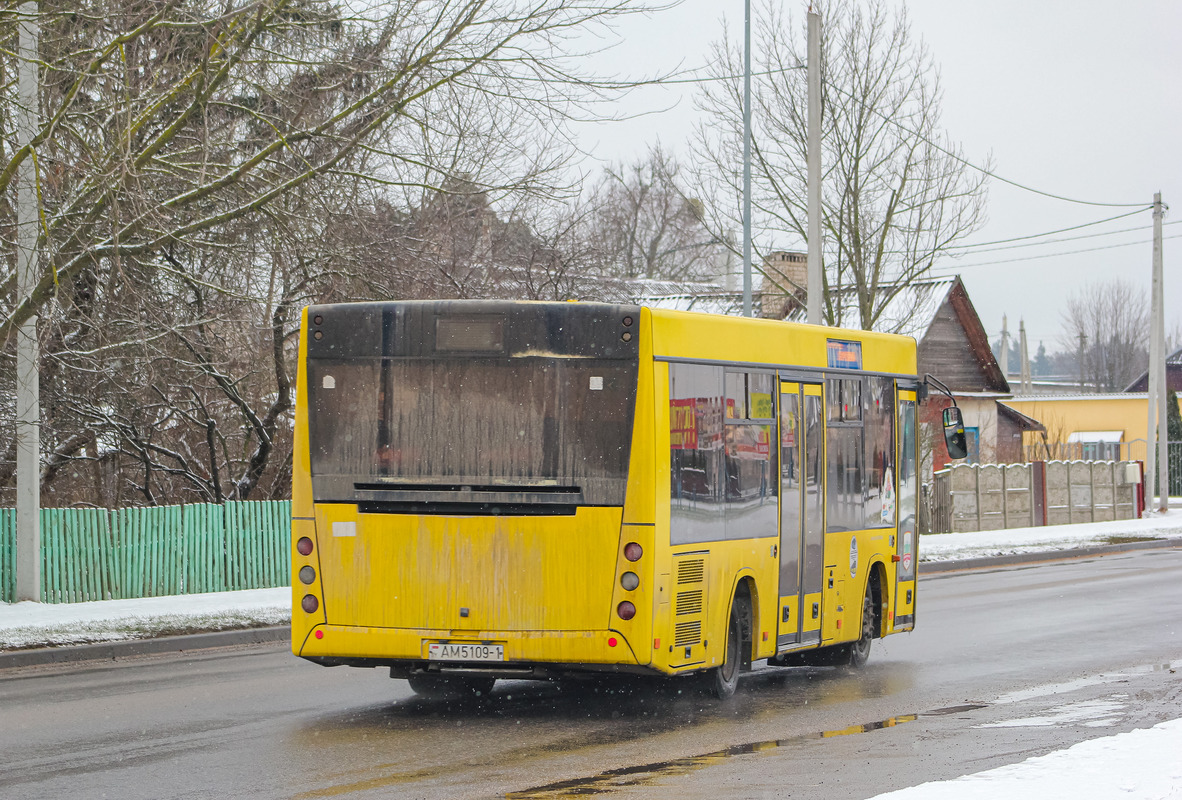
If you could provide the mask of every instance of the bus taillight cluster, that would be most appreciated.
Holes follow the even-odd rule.
[[[319,606],[318,598],[312,594],[306,594],[301,601],[301,607],[305,612],[310,614],[316,612]],[[311,585],[316,579],[315,569],[310,565],[304,565],[298,572],[299,579],[305,585]],[[310,556],[315,546],[310,538],[305,536],[300,538],[297,542],[296,547],[298,553],[303,556]]]
[[[623,554],[629,562],[637,562],[643,555],[643,548],[637,542],[630,542],[624,546]],[[621,575],[620,582],[621,587],[627,591],[634,591],[639,585],[639,577],[635,572],[627,571]],[[630,620],[636,615],[636,606],[631,602],[626,600],[619,603],[617,607],[617,615],[624,621]]]

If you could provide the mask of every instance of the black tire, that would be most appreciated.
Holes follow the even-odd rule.
[[[440,675],[420,673],[413,673],[407,679],[411,689],[419,696],[430,699],[454,700],[487,697],[495,684],[495,678],[483,676],[463,675]]]
[[[728,621],[726,645],[723,663],[709,672],[709,691],[718,699],[725,700],[733,696],[736,690],[743,661],[743,633],[750,615],[750,600],[742,595],[737,595],[732,603]]]
[[[848,665],[855,668],[862,668],[869,659],[876,628],[876,611],[874,595],[874,585],[872,582],[868,587],[863,603],[861,619],[861,634],[858,640],[848,645]]]

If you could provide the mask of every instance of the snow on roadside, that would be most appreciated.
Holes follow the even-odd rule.
[[[1131,539],[1163,539],[1182,538],[1182,509],[1171,509],[1164,514],[1154,513],[1144,519],[1025,528],[991,531],[924,535],[920,537],[919,552],[921,561],[941,561],[1009,555],[1034,552],[1046,552],[1108,544]]]
[[[47,604],[27,602],[0,605],[0,650],[145,638],[171,633],[222,630],[289,623],[291,607],[291,589],[283,588],[62,604]]]
[[[1042,800],[1105,800],[1118,797],[1124,800],[1182,800],[1182,720],[1171,720],[1148,728],[1083,742],[1061,751],[951,780],[926,783],[876,796],[873,800],[993,800],[1010,797],[1036,797]]]

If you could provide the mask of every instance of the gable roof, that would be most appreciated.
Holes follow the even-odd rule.
[[[1167,383],[1170,383],[1169,373],[1176,370],[1182,370],[1182,347],[1166,357]],[[1124,390],[1126,392],[1146,392],[1148,389],[1148,371],[1145,371]],[[1176,368],[1171,371],[1171,367]]]
[[[894,333],[911,336],[919,340],[926,334],[941,306],[955,286],[961,283],[958,275],[917,281],[900,288],[892,284],[880,288],[881,294],[893,293],[883,309],[873,329],[879,332]],[[840,291],[841,301],[836,327],[859,329],[861,325],[860,314],[854,297],[855,291],[853,287],[841,287]],[[807,308],[795,304],[783,319],[794,322],[807,322]],[[831,287],[831,295],[836,291]]]

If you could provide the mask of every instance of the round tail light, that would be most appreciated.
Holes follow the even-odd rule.
[[[301,555],[306,556],[310,555],[313,550],[313,541],[308,537],[301,537],[297,543],[297,550]]]
[[[317,597],[308,593],[302,599],[301,606],[305,613],[313,613],[317,611],[319,603]]]
[[[316,575],[313,567],[306,565],[299,570],[299,578],[302,583],[306,585],[310,585],[315,581]]]
[[[624,555],[627,560],[631,562],[636,562],[642,557],[643,551],[642,546],[635,542],[630,542],[624,546]]]
[[[636,610],[634,604],[628,601],[622,601],[617,608],[617,615],[623,620],[630,620],[635,616]]]
[[[622,574],[620,582],[623,589],[630,591],[635,590],[639,584],[639,577],[633,572],[629,571]]]

